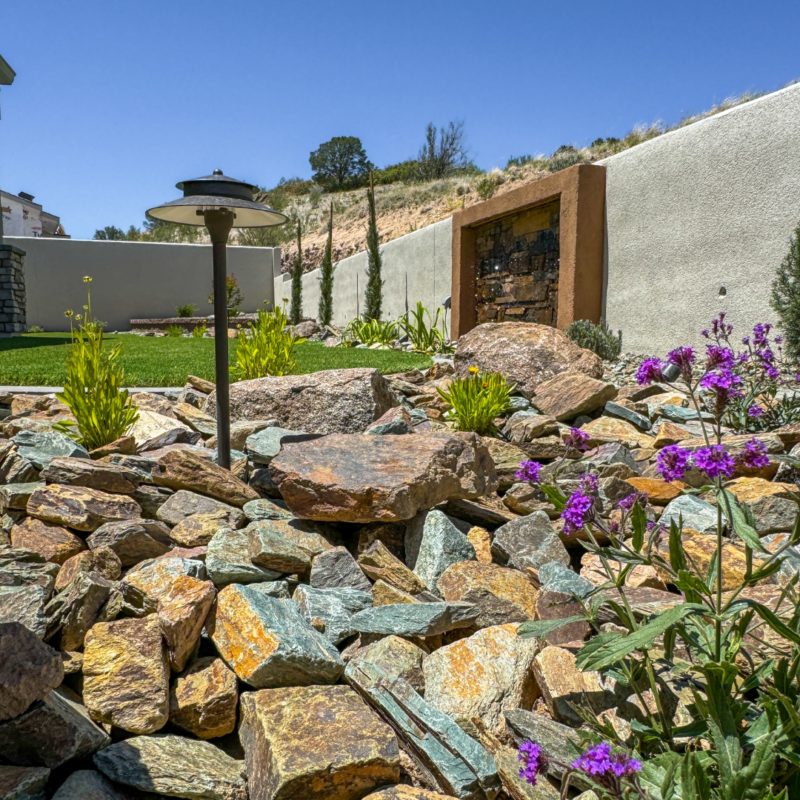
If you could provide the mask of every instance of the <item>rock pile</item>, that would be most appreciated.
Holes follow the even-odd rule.
[[[590,471],[599,478],[601,512],[613,518],[618,501],[634,491],[646,493],[648,518],[682,519],[684,548],[698,564],[709,564],[714,539],[703,533],[717,522],[713,498],[681,494],[654,473],[655,454],[668,443],[699,444],[697,421],[684,396],[662,389],[623,388],[604,380],[590,354],[546,352],[549,332],[525,356],[546,366],[526,376],[498,440],[453,431],[441,416],[446,409],[436,391],[453,373],[448,365],[386,379],[373,370],[345,370],[233,385],[235,463],[230,473],[216,465],[213,386],[194,378],[172,398],[136,395],[143,417],[128,437],[90,454],[52,427],[69,413],[55,399],[7,398],[0,450],[0,797],[117,800],[134,797],[177,797],[192,800],[403,800],[557,798],[555,786],[544,779],[534,792],[517,777],[514,744],[531,735],[559,754],[581,723],[573,704],[583,702],[621,727],[636,716],[636,699],[626,687],[575,667],[575,651],[592,633],[586,622],[566,625],[542,639],[522,639],[515,634],[521,622],[574,616],[578,598],[603,582],[596,556],[582,553],[541,491],[513,477],[521,459],[539,459],[545,472],[563,456],[568,482]],[[794,520],[794,476],[772,459],[769,466],[737,477],[730,490],[752,508],[767,547],[778,547]],[[684,600],[654,569],[637,567],[630,596],[642,617]],[[731,540],[721,563],[731,588],[747,567],[742,547]],[[760,436],[770,454],[782,453],[800,443],[800,429]],[[564,443],[570,424],[587,431],[592,449],[582,460]],[[780,596],[781,573],[757,588],[761,601]],[[468,351],[481,363],[480,347],[471,340]]]

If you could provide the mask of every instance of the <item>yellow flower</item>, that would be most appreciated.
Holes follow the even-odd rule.
[[[89,276],[84,276],[83,278],[83,282],[87,284],[92,282],[92,278]]]
[[[482,388],[487,389],[489,385],[488,382],[483,382],[482,387]]]
[[[472,367],[469,367],[469,372],[472,374],[477,374],[479,371],[478,367],[474,366],[470,366]]]

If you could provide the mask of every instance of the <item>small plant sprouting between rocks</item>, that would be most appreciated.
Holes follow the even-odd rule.
[[[176,306],[176,313],[177,317],[182,318],[189,318],[194,316],[196,309],[196,304],[192,303],[180,306]]]
[[[92,279],[87,276],[83,279],[87,286],[87,303],[84,316],[69,310],[64,313],[70,321],[72,343],[67,362],[67,375],[61,400],[68,406],[77,422],[58,422],[57,428],[78,441],[88,450],[93,450],[121,438],[139,418],[138,409],[132,404],[127,389],[122,389],[125,374],[118,359],[122,343],[103,349],[103,327],[95,322],[92,316],[90,285]]]
[[[618,358],[622,350],[622,332],[618,331],[617,336],[612,332],[605,321],[601,320],[598,325],[588,320],[577,320],[570,325],[566,331],[571,340],[581,347],[590,350],[604,360],[612,361]]]
[[[357,318],[350,321],[343,332],[343,344],[350,346],[356,342],[370,346],[377,344],[387,346],[398,337],[397,323],[390,321],[383,322],[377,319]]]
[[[461,431],[471,431],[483,435],[491,435],[496,433],[495,419],[507,413],[511,407],[510,399],[514,386],[509,384],[505,377],[497,373],[480,373],[477,367],[469,367],[470,376],[454,378],[447,389],[437,387],[437,391],[443,400],[453,406],[446,416],[455,420],[455,429]]]
[[[251,323],[246,330],[240,330],[238,336],[236,373],[239,380],[246,380],[270,376],[284,376],[292,373],[296,366],[294,347],[305,340],[297,337],[287,330],[288,320],[281,307],[272,311],[260,310],[256,323]]]
[[[566,624],[586,621],[595,633],[576,654],[577,668],[596,672],[636,695],[639,714],[626,730],[583,706],[572,705],[585,724],[571,765],[563,765],[565,797],[571,775],[577,773],[602,798],[668,800],[787,800],[800,792],[800,620],[797,573],[781,574],[777,602],[762,603],[756,588],[775,581],[789,549],[800,541],[800,513],[796,517],[793,531],[769,550],[759,538],[752,509],[738,501],[728,482],[736,473],[754,475],[770,466],[766,444],[755,437],[731,451],[722,426],[733,404],[744,396],[744,383],[734,369],[737,356],[728,344],[732,328],[721,313],[704,334],[710,339],[701,369],[692,347],[677,347],[665,360],[644,360],[636,376],[640,384],[660,383],[678,390],[665,376],[668,366],[678,373],[701,420],[703,445],[667,445],[657,453],[656,470],[666,482],[682,481],[691,468],[707,482],[700,490],[714,496],[717,512],[708,568],[701,569],[682,543],[683,518],[671,518],[668,525],[648,521],[647,494],[634,492],[620,501],[612,518],[601,517],[598,478],[588,471],[581,475],[576,489],[566,494],[559,481],[564,473],[575,477],[575,462],[565,457],[545,470],[535,461],[522,462],[517,478],[538,487],[561,515],[564,535],[573,537],[600,562],[606,581],[576,599],[582,612],[565,618],[522,623],[518,631],[522,637],[545,637]],[[683,594],[682,601],[653,613],[637,609],[629,582],[635,568],[652,568]],[[538,743],[528,742],[520,748],[521,777],[533,784],[548,762]],[[756,362],[758,369],[768,371],[775,361],[766,354],[769,327],[762,324],[742,363]],[[586,451],[588,436],[574,428],[565,438],[568,455]],[[730,548],[743,549],[742,573],[726,571]],[[682,693],[686,714],[675,717],[675,698]],[[616,624],[604,626],[610,615]]]
[[[169,325],[165,330],[166,336],[172,338],[180,338],[184,336],[185,330],[182,326],[178,325]]]
[[[452,352],[453,348],[450,343],[442,307],[438,308],[436,314],[433,318],[429,311],[419,300],[415,309],[407,311],[398,321],[399,327],[408,338],[416,351],[430,353],[441,353]]]
[[[192,330],[191,336],[198,339],[203,338],[208,332],[208,326],[204,324],[199,325]]]

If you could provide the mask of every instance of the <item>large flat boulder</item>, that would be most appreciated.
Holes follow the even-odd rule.
[[[41,478],[49,483],[54,483],[85,487],[111,493],[131,494],[136,491],[141,481],[139,474],[122,466],[90,460],[85,458],[59,457],[51,460],[47,467],[41,472]]]
[[[31,516],[45,521],[68,527],[81,532],[92,532],[107,522],[141,517],[142,508],[128,496],[113,494],[87,488],[53,484],[35,490],[27,503],[27,513]]]
[[[314,686],[265,690],[243,694],[242,699],[242,720],[239,733],[245,753],[251,800],[357,800],[374,788],[398,782],[400,775],[400,754],[397,740],[391,728],[349,688],[344,686]]]
[[[282,427],[292,430],[323,434],[340,433],[361,433],[397,403],[387,383],[377,370],[368,368],[319,371],[313,374],[263,378],[235,383],[230,386],[230,412],[233,421],[278,418]],[[216,416],[216,394],[212,393],[207,400],[204,409],[209,415]]]
[[[497,477],[487,448],[476,434],[429,433],[410,436],[332,435],[309,441],[288,444],[269,466],[270,472],[290,510],[300,518],[363,523],[376,521],[389,522],[410,519],[420,510],[426,510],[450,499],[475,498],[493,492],[497,485]]]
[[[68,559],[87,549],[84,541],[62,526],[47,522],[31,517],[25,517],[11,528],[10,537],[12,546],[29,550],[39,553],[46,561],[61,565]]]
[[[582,414],[589,414],[604,407],[606,403],[616,397],[617,389],[614,384],[598,380],[581,373],[569,371],[561,373],[537,387],[533,402],[542,413],[553,417],[559,421],[565,421]]]
[[[569,371],[581,373],[599,380],[603,374],[602,361],[597,355],[576,345],[564,332],[553,327],[532,323],[504,322],[480,324],[459,338],[454,358],[454,364],[457,375],[466,376],[470,366],[476,366],[483,371],[499,372],[516,384],[527,396],[533,396],[537,386],[563,372]]]

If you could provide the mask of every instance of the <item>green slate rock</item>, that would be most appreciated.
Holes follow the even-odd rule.
[[[275,581],[281,577],[281,573],[255,565],[249,555],[249,538],[246,531],[223,528],[214,535],[208,545],[205,563],[209,578],[219,587],[231,584],[246,584],[264,581]]]
[[[267,427],[247,437],[245,446],[245,450],[250,459],[259,466],[267,466],[281,451],[284,444],[309,440],[319,438],[321,434],[291,430],[280,427]]]
[[[30,768],[14,766],[6,766],[0,765],[0,797],[4,800],[45,800],[45,787],[50,775],[50,770],[46,768]]]
[[[466,603],[445,603],[400,603],[369,608],[356,614],[352,620],[353,627],[358,633],[382,636],[432,636],[472,625],[480,614],[480,609],[476,606]]]
[[[248,520],[252,522],[263,520],[290,520],[295,518],[291,512],[272,501],[267,499],[260,499],[251,501],[245,504],[242,509]]]
[[[280,532],[268,520],[249,524],[246,530],[248,538],[248,554],[252,562],[257,566],[276,572],[288,574],[307,572],[311,565],[311,560],[307,553]]]
[[[495,560],[502,564],[524,571],[529,567],[537,569],[543,564],[553,561],[558,561],[566,566],[570,564],[570,557],[548,516],[544,511],[536,511],[530,515],[513,520],[498,528],[495,532],[491,548]]]
[[[573,571],[573,570],[559,562],[553,561],[540,566],[538,573],[542,590],[546,592],[555,592],[583,598],[587,597],[596,588],[593,584]]]
[[[413,571],[431,592],[438,593],[436,586],[440,577],[453,563],[476,560],[475,549],[466,536],[450,520],[443,512],[436,510],[423,512],[411,520],[407,527],[405,539],[406,560]]]
[[[88,451],[72,439],[65,435],[54,431],[40,431],[22,430],[12,440],[17,445],[19,455],[32,463],[36,469],[41,470],[48,466],[53,459],[60,457],[79,458],[90,459]]]
[[[303,616],[313,625],[315,620],[319,620],[324,626],[321,631],[324,636],[335,645],[356,633],[352,623],[353,615],[373,605],[372,595],[368,592],[346,587],[342,588],[327,588],[319,589],[301,583],[294,592],[293,599]]]

